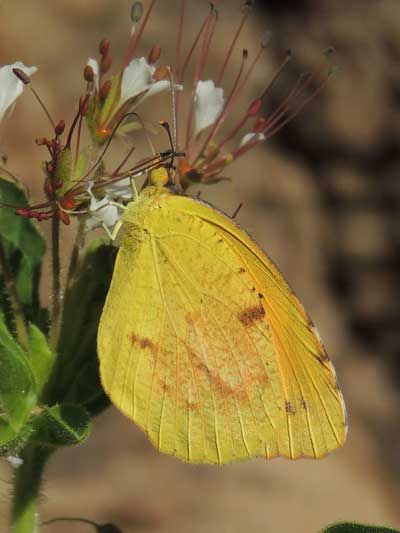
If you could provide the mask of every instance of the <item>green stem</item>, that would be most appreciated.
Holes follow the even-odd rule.
[[[50,347],[54,350],[56,350],[57,346],[61,323],[61,280],[60,251],[60,220],[57,209],[54,209],[52,220],[52,227],[51,225],[52,233],[51,247],[52,255],[52,276],[53,280],[52,295],[51,324],[49,339]]]
[[[21,455],[23,462],[15,471],[14,482],[14,491],[11,518],[11,533],[37,533],[39,530],[39,522],[38,503],[43,471],[46,463],[50,454],[49,450],[43,448],[28,446]]]
[[[28,345],[28,334],[25,322],[23,309],[19,299],[15,282],[11,269],[4,250],[3,244],[0,239],[0,264],[6,288],[10,301],[14,317],[17,337],[22,348],[26,350]]]

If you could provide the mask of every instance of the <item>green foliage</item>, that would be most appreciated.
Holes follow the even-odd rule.
[[[88,437],[91,425],[89,416],[85,410],[79,406],[70,404],[63,404],[50,407],[46,407],[41,414],[36,417],[33,422],[35,430],[33,438],[34,443],[41,446],[52,447],[68,446],[82,443]]]
[[[17,432],[15,431],[7,421],[0,417],[0,457],[11,455],[18,455],[28,442],[33,432],[33,427],[28,423]]]
[[[97,240],[91,244],[81,261],[73,281],[65,294],[62,327],[58,348],[58,355],[57,362],[52,379],[53,386],[46,396],[50,404],[61,402],[73,403],[82,406],[92,415],[99,413],[110,404],[101,385],[99,376],[96,344],[98,323],[111,280],[115,258],[116,249]]]
[[[34,376],[31,365],[25,354],[10,333],[3,320],[0,319],[0,403],[8,422],[9,426],[17,433],[26,422],[32,409],[36,403],[37,397],[37,391]]]
[[[28,354],[35,380],[38,395],[39,397],[48,381],[56,357],[49,347],[46,337],[42,331],[33,324],[30,324],[29,329],[29,337]]]
[[[355,523],[348,522],[338,523],[339,524],[332,525],[324,529],[322,533],[399,533],[399,531],[391,528],[375,526],[359,524]]]
[[[24,306],[27,318],[37,323],[40,319],[39,294],[39,280],[41,265],[45,250],[45,242],[32,220],[15,215],[15,209],[3,207],[0,210],[0,235],[6,257],[16,281],[17,291],[19,299]],[[0,201],[22,207],[27,205],[27,200],[23,190],[13,182],[0,178]],[[0,279],[0,307],[6,312],[9,319],[9,304],[5,295],[3,275]]]

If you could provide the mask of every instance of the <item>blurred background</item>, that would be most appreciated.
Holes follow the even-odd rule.
[[[262,32],[268,28],[274,35],[237,107],[237,119],[273,75],[289,47],[294,58],[267,98],[266,109],[272,109],[295,84],[298,74],[321,62],[323,50],[332,45],[337,50],[333,62],[343,67],[300,116],[266,144],[253,150],[228,169],[232,181],[202,189],[202,197],[230,213],[243,201],[238,219],[274,259],[315,321],[336,368],[348,409],[350,430],[346,446],[322,461],[255,460],[221,468],[185,465],[154,450],[142,432],[112,408],[98,418],[89,441],[77,449],[58,452],[48,468],[42,498],[42,519],[64,516],[79,516],[117,524],[124,532],[181,533],[289,532],[310,533],[338,520],[354,520],[400,527],[400,442],[399,419],[400,397],[400,224],[400,3],[396,0],[297,0],[259,0],[246,24],[224,80],[228,90],[238,69],[242,47],[248,48],[251,59],[257,53]],[[99,39],[109,37],[116,64],[121,65],[130,31],[129,0],[1,0],[0,5],[0,66],[20,60],[40,68],[33,81],[51,113],[70,122],[84,88],[81,73],[88,57],[96,57]],[[9,156],[8,166],[28,185],[35,202],[42,198],[40,163],[46,154],[34,144],[34,138],[49,135],[48,123],[28,92],[20,99],[0,146]],[[180,1],[158,1],[137,53],[146,56],[154,43],[162,44],[162,61],[173,64]],[[220,0],[220,18],[205,78],[218,72],[241,17],[241,0]],[[205,0],[189,0],[185,32],[185,50],[209,7]],[[2,463],[0,473],[0,530],[5,532],[12,467]],[[167,93],[139,109],[156,120],[171,118],[171,98]],[[81,533],[91,530],[87,524],[62,523],[49,526],[42,531]],[[66,255],[71,236],[65,233],[64,247]],[[158,137],[155,143],[165,149],[166,139]],[[44,269],[44,287],[49,272]]]

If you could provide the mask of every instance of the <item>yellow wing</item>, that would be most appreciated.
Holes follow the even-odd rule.
[[[113,403],[144,430],[157,448],[191,463],[214,463],[221,464],[256,456],[270,458],[278,456],[318,458],[343,445],[346,434],[345,408],[332,365],[310,320],[296,297],[269,258],[240,227],[229,218],[202,202],[149,188],[137,202],[131,204],[125,217],[125,236],[120,249],[111,286],[100,323],[98,346],[102,382]]]

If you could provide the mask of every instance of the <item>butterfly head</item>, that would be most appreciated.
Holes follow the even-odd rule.
[[[169,172],[167,168],[163,166],[159,166],[151,170],[149,174],[149,185],[160,188],[166,186],[170,180],[170,177]]]

